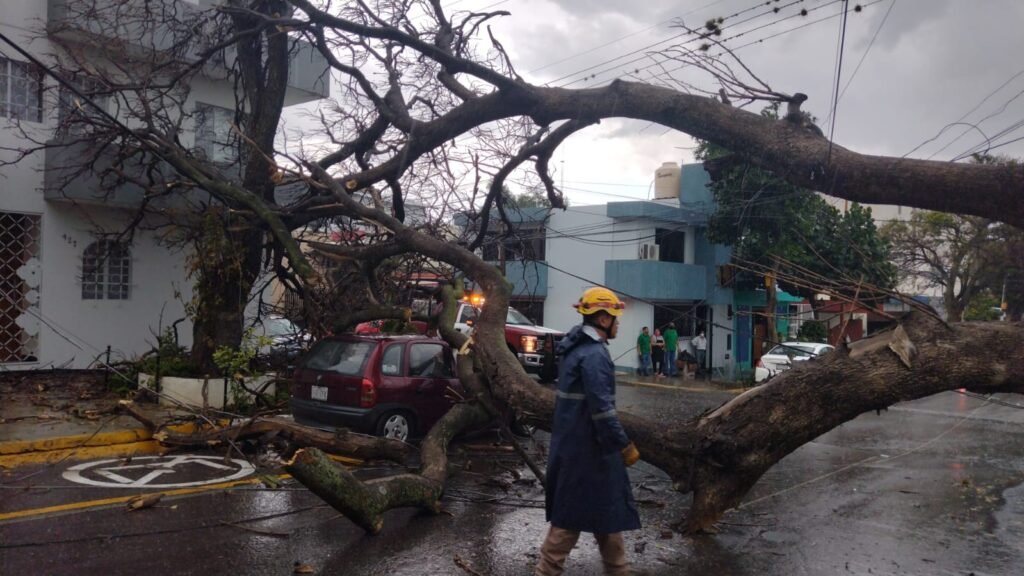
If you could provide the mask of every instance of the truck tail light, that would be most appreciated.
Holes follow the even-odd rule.
[[[367,378],[363,378],[361,383],[360,398],[360,408],[372,408],[377,403],[377,394],[374,382]]]

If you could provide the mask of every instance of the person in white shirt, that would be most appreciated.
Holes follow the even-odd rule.
[[[705,363],[707,347],[707,340],[702,330],[691,341],[695,349],[697,361],[698,371],[702,371],[705,367]]]

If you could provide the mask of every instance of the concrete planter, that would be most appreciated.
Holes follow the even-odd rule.
[[[221,409],[234,404],[237,395],[251,403],[257,402],[255,396],[236,386],[229,380],[226,393],[224,377],[206,379],[162,376],[160,380],[160,388],[161,396],[158,402],[162,405],[176,405],[175,401],[198,408],[203,407],[203,390],[205,385],[206,389],[207,407]],[[274,378],[275,374],[266,374],[245,379],[245,387],[251,390],[260,390],[266,383]],[[156,389],[154,375],[138,373],[138,384],[140,388]],[[264,395],[271,396],[275,393],[275,384],[270,384],[263,391]]]

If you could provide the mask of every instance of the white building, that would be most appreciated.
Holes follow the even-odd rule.
[[[612,202],[604,205],[574,207],[552,213],[547,228],[546,257],[547,271],[544,322],[547,327],[565,330],[580,322],[580,316],[572,306],[587,287],[604,284],[624,298],[627,310],[620,323],[618,338],[610,342],[610,353],[617,367],[631,369],[637,368],[636,339],[644,325],[652,331],[674,321],[680,335],[680,342],[685,343],[701,329],[709,338],[709,363],[724,377],[731,377],[734,357],[731,309],[732,291],[718,285],[717,267],[729,261],[729,248],[709,243],[705,236],[705,226],[712,206],[706,173],[700,164],[683,167],[681,179],[677,165],[673,174],[659,179],[655,201]],[[662,167],[672,173],[671,165]]]
[[[59,147],[36,152],[11,165],[17,151],[54,138],[60,106],[54,79],[44,75],[24,57],[6,43],[0,42],[0,163],[0,370],[57,367],[87,368],[110,347],[114,358],[129,358],[149,350],[160,328],[185,317],[184,305],[192,296],[183,252],[166,249],[155,233],[139,229],[127,241],[113,236],[127,229],[141,202],[142,190],[125,184],[111,185],[85,175],[57,189],[54,176],[74,151]],[[41,60],[50,63],[60,48],[54,39],[74,43],[80,38],[115,34],[69,10],[78,0],[25,1],[5,2],[0,32]],[[234,102],[233,83],[224,79],[223,70],[206,73],[193,82],[184,109],[208,112],[196,115],[201,127],[185,121],[179,137],[186,144],[204,149],[214,160],[223,150],[209,139],[228,132]],[[326,62],[306,46],[295,51],[286,102],[291,105],[327,96]],[[211,1],[162,0],[182,11],[211,6]],[[191,327],[187,322],[179,326],[180,344],[190,345]],[[123,4],[123,0],[103,0],[97,4]]]

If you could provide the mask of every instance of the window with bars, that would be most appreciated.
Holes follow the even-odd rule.
[[[113,300],[127,300],[130,295],[131,261],[129,248],[126,243],[103,239],[92,243],[84,250],[82,268],[82,298],[88,300],[104,299]]]
[[[67,87],[63,86],[60,89],[58,106],[60,130],[65,132],[82,131],[92,118],[102,118],[102,113],[89,103],[84,101]],[[109,112],[109,88],[95,78],[77,77],[72,80],[80,92],[104,111]]]
[[[41,268],[39,259],[40,237],[40,216],[0,211],[0,363],[32,362],[38,359],[39,312]]]
[[[42,91],[43,87],[42,74],[34,65],[0,57],[0,116],[16,120],[25,120],[35,122],[42,122]]]

